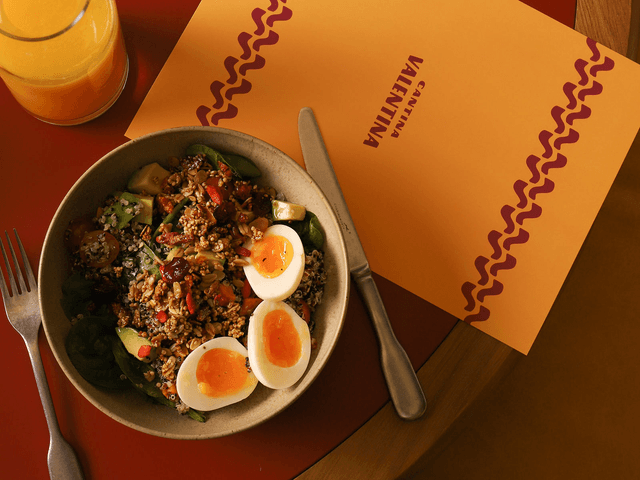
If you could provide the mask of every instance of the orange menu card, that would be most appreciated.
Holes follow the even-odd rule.
[[[515,0],[433,0],[400,3],[377,0],[342,2],[312,2],[297,0],[203,0],[125,134],[131,138],[164,128],[189,125],[209,125],[243,131],[271,143],[304,166],[297,134],[298,111],[307,105],[314,110],[359,233],[374,271],[526,355],[543,323],[640,126],[640,66]]]

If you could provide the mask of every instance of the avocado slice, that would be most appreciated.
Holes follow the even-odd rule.
[[[133,221],[150,225],[152,224],[153,212],[153,203],[154,197],[137,194],[133,194],[140,202],[142,206],[142,209],[139,214],[134,217]]]
[[[116,332],[121,341],[128,352],[139,360],[146,362],[151,362],[155,357],[156,353],[156,349],[147,338],[139,336],[138,331],[130,327],[116,327]]]
[[[310,212],[309,213],[311,214],[306,216],[309,218],[309,229],[308,233],[307,240],[314,248],[320,250],[324,242],[324,233],[321,226],[319,221],[316,215]]]
[[[116,199],[114,203],[104,210],[104,214],[107,219],[107,223],[118,229],[124,228],[136,215],[136,207],[141,201],[132,194],[127,192],[115,193],[114,195]],[[115,215],[115,219],[111,218]]]
[[[306,214],[306,209],[304,206],[280,200],[273,199],[272,202],[272,213],[274,221],[300,221],[304,219]]]
[[[138,193],[142,193],[143,191],[150,195],[156,195],[162,192],[161,187],[163,180],[167,178],[171,173],[165,169],[156,162],[154,162],[143,167],[135,172],[130,178],[127,187],[131,192]]]
[[[208,250],[204,250],[206,251],[201,251],[196,254],[196,261],[203,259],[212,267],[216,263],[224,265],[226,259],[217,255],[218,254]]]

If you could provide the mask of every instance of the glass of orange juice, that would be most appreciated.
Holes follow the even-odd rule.
[[[27,111],[40,120],[57,125],[73,125],[86,122],[102,114],[116,101],[123,89],[128,75],[129,64],[114,0],[0,0],[0,75],[15,98]]]

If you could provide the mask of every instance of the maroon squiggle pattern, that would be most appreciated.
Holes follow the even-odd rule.
[[[220,121],[235,118],[238,113],[238,108],[231,102],[234,96],[248,94],[252,88],[251,82],[245,77],[249,71],[263,69],[267,63],[263,55],[256,54],[264,47],[275,45],[279,40],[279,35],[273,28],[276,23],[286,21],[292,18],[293,14],[292,10],[281,4],[286,4],[287,0],[270,0],[267,9],[255,8],[251,13],[251,17],[256,27],[253,33],[243,32],[239,34],[237,39],[241,52],[239,56],[227,56],[223,62],[224,67],[228,77],[226,81],[214,80],[210,85],[210,90],[214,101],[210,106],[201,105],[196,108],[195,115],[202,126],[218,125]]]
[[[500,271],[515,269],[517,262],[516,257],[510,253],[513,246],[526,244],[530,236],[529,232],[523,228],[524,224],[542,216],[542,207],[534,201],[541,195],[551,193],[556,185],[548,176],[552,170],[566,167],[568,160],[560,151],[563,146],[575,143],[579,140],[579,132],[572,127],[577,120],[584,120],[590,117],[591,109],[583,103],[588,97],[601,94],[604,86],[594,79],[599,73],[613,70],[615,63],[609,56],[603,58],[596,42],[588,37],[586,42],[591,54],[590,59],[579,59],[573,64],[579,79],[576,83],[566,82],[562,88],[568,102],[565,106],[557,105],[551,109],[551,117],[554,127],[552,131],[542,130],[538,136],[542,152],[536,155],[529,155],[525,163],[532,177],[527,181],[519,179],[512,185],[517,201],[515,206],[505,205],[499,210],[505,226],[500,230],[492,230],[487,237],[491,253],[489,258],[481,255],[475,259],[474,266],[479,276],[475,283],[468,281],[461,286],[461,293],[468,304],[463,308],[469,313],[463,320],[468,323],[487,321],[490,317],[490,309],[482,304],[489,298],[503,293],[504,285],[496,278]]]

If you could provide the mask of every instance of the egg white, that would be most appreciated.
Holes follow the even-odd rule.
[[[309,329],[307,323],[301,318],[296,313],[291,307],[283,302],[263,301],[254,311],[249,322],[247,342],[250,366],[255,375],[262,384],[273,389],[280,389],[287,388],[293,385],[304,375],[310,360],[311,346]],[[301,341],[301,355],[297,363],[290,367],[282,367],[272,364],[267,357],[263,337],[263,326],[265,316],[270,312],[279,309],[284,309],[292,319],[294,327]]]
[[[235,351],[245,357],[249,356],[247,350],[237,339],[231,337],[217,337],[202,344],[185,358],[178,372],[176,385],[178,394],[182,401],[188,406],[197,410],[208,411],[224,407],[247,398],[253,391],[259,382],[253,373],[249,372],[247,380],[241,390],[234,394],[222,397],[210,397],[200,392],[196,375],[197,366],[204,353],[213,349],[220,348]]]
[[[291,296],[298,286],[302,278],[305,264],[305,255],[303,245],[301,240],[297,233],[290,227],[281,224],[277,224],[269,227],[265,232],[264,236],[276,235],[284,237],[290,242],[293,247],[293,257],[291,262],[283,273],[274,278],[267,278],[262,276],[251,263],[251,258],[243,257],[250,264],[243,267],[246,277],[253,290],[258,297],[264,300],[280,301]],[[254,242],[251,241],[244,245],[250,251]]]

